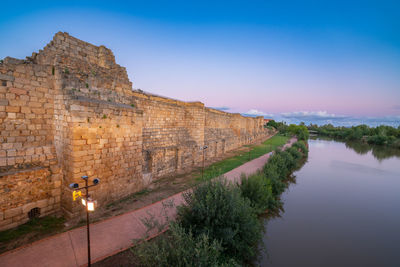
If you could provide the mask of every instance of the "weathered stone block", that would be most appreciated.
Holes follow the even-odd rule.
[[[25,95],[27,94],[27,90],[22,89],[18,88],[10,88],[9,91],[11,93],[13,93],[17,95]]]
[[[42,199],[44,200],[40,200],[36,202],[36,206],[40,208],[46,207],[48,204],[48,199]]]
[[[36,202],[32,202],[34,203],[29,203],[22,206],[22,213],[24,213],[24,214],[29,212],[32,209],[36,207],[37,207],[36,204]]]
[[[12,218],[7,218],[9,219],[1,220],[0,221],[0,231],[7,229],[9,229],[5,227],[9,225],[12,223]]]
[[[16,113],[20,111],[20,107],[18,106],[6,106],[6,112],[10,112],[8,113],[12,112]]]
[[[0,73],[0,80],[13,81],[14,81],[14,77],[13,76]]]
[[[22,207],[16,207],[18,208],[14,208],[5,210],[4,214],[4,218],[6,219],[11,218],[18,215],[22,214]]]

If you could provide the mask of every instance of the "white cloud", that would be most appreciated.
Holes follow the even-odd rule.
[[[307,125],[311,123],[321,125],[328,124],[332,124],[336,126],[351,126],[355,125],[366,124],[373,127],[381,125],[389,125],[397,127],[400,125],[400,116],[396,116],[372,117],[361,117],[346,115],[340,115],[332,113],[328,113],[327,111],[299,111],[282,113],[270,114],[264,112],[256,109],[251,109],[241,115],[256,117],[254,116],[263,116],[266,118],[272,118],[276,121],[284,121],[288,124],[295,123],[293,124],[298,124],[302,122],[306,123]]]
[[[224,106],[222,107],[211,107],[211,108],[222,111],[228,111],[232,108]]]
[[[274,114],[269,114],[262,111],[261,111],[254,109],[250,109],[249,111],[245,112],[245,114],[250,115],[261,116],[272,117],[273,115]]]
[[[314,119],[342,119],[346,117],[341,115],[331,114],[326,111],[296,111],[298,112],[293,112],[281,113],[281,116],[285,118],[294,118],[299,119],[303,118]]]

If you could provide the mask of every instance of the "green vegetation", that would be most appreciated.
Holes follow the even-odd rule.
[[[270,181],[266,181],[265,177],[262,173],[258,173],[247,177],[244,175],[241,176],[241,181],[239,185],[243,197],[244,197],[250,200],[250,205],[258,215],[264,212],[269,209],[273,209],[277,207],[276,201],[272,192],[272,185]]]
[[[249,265],[256,255],[258,244],[262,236],[262,228],[257,216],[268,211],[272,212],[281,206],[279,197],[288,185],[287,181],[291,172],[300,166],[302,159],[307,156],[307,149],[305,144],[301,141],[286,151],[277,150],[260,172],[249,177],[241,176],[241,184],[231,184],[221,178],[203,183],[184,195],[184,204],[178,208],[177,222],[171,224],[168,232],[151,242],[145,242],[139,245],[134,251],[142,266],[240,266]]]
[[[236,264],[233,260],[223,259],[223,250],[221,244],[217,240],[213,240],[205,233],[195,237],[191,231],[185,231],[185,229],[178,224],[174,223],[171,223],[169,230],[164,236],[158,237],[155,241],[157,242],[146,242],[140,245],[134,252],[139,259],[142,266],[149,266],[153,267],[164,266],[175,266],[179,267],[184,266],[200,266],[204,267],[213,266],[235,266]]]
[[[309,133],[307,127],[304,125],[299,125],[291,124],[287,127],[286,131],[291,135],[293,135],[297,136],[298,140],[307,140],[309,137]]]
[[[309,137],[309,133],[307,127],[303,124],[297,125],[293,124],[287,125],[283,122],[276,122],[272,120],[267,123],[267,127],[272,127],[279,131],[280,134],[290,136],[297,136],[298,140],[307,140]]]
[[[330,124],[321,126],[313,125],[312,124],[307,128],[314,131],[319,135],[326,136],[342,140],[351,141],[360,141],[365,142],[369,144],[388,146],[396,148],[400,148],[400,126],[397,128],[382,125],[377,127],[370,127],[366,125],[361,125],[350,127],[335,127]]]
[[[31,242],[35,240],[39,237],[43,237],[43,235],[50,235],[58,232],[64,228],[65,218],[59,218],[51,216],[44,216],[46,217],[32,219],[26,223],[18,226],[18,227],[0,232],[0,252],[13,248],[19,245],[19,239],[23,239],[21,240],[25,242],[27,237]]]
[[[204,169],[204,180],[209,180],[213,178],[217,177],[251,160],[261,156],[272,151],[285,144],[289,139],[289,137],[280,135],[276,135],[267,140],[259,145],[250,146],[250,152],[242,152],[238,155],[215,163],[211,165]],[[199,181],[201,178],[201,174],[197,178]]]
[[[243,197],[248,198],[251,202],[252,206],[259,215],[266,211],[264,210],[273,211],[280,207],[281,204],[278,198],[283,192],[287,186],[286,180],[290,173],[299,167],[302,160],[308,153],[306,146],[303,142],[299,141],[292,145],[292,147],[284,151],[277,150],[264,167],[262,172],[251,175],[248,177],[242,176],[239,186],[242,192]]]
[[[261,238],[261,226],[254,211],[251,207],[249,200],[242,197],[239,188],[220,178],[215,181],[210,181],[200,185],[191,192],[184,194],[185,204],[178,208],[178,216],[177,221],[188,231],[192,231],[194,235],[198,236],[203,234],[207,234],[211,238],[219,241],[224,249],[224,253],[228,258],[232,258],[239,262],[245,260],[251,260],[255,255],[258,242]]]

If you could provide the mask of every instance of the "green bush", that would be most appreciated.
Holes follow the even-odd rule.
[[[287,129],[288,132],[293,135],[296,135],[299,140],[307,140],[309,137],[309,133],[307,127],[303,125],[299,125],[291,124]]]
[[[276,150],[274,154],[268,161],[267,165],[271,164],[276,166],[276,170],[278,174],[278,178],[284,180],[290,172],[287,165],[286,159],[281,151],[277,150]]]
[[[285,161],[285,166],[287,170],[286,176],[284,177],[285,179],[287,175],[291,173],[290,172],[296,168],[297,164],[296,160],[295,159],[289,152],[285,150],[286,151],[281,152],[280,155],[283,159],[284,163]]]
[[[271,120],[265,124],[270,127],[274,127],[275,129],[278,128],[278,123],[275,122],[277,121]]]
[[[223,248],[226,256],[234,259],[239,262],[250,261],[256,254],[258,242],[261,238],[261,226],[254,210],[251,206],[249,200],[242,197],[239,188],[231,184],[229,184],[224,180],[219,179],[199,185],[191,192],[184,194],[185,205],[178,207],[178,213],[177,220],[187,231],[191,230],[195,236],[206,234],[212,239],[218,240]]]
[[[262,172],[247,177],[243,176],[241,178],[241,184],[239,184],[242,194],[242,196],[250,200],[252,206],[259,214],[267,210],[274,210],[278,208],[281,203],[278,197],[283,193],[287,186],[286,179],[287,181],[288,176],[293,170],[297,168],[303,156],[302,150],[306,150],[306,145],[302,142],[297,142],[295,147],[291,147],[284,151],[277,150],[269,160],[267,164],[264,165]]]
[[[279,174],[278,167],[276,164],[271,164],[271,162],[268,162],[265,166],[264,164],[263,172],[267,181],[268,186],[271,188],[272,193],[274,197],[278,197],[285,189],[286,185],[281,178]]]
[[[238,185],[241,191],[242,196],[250,200],[251,205],[257,214],[262,214],[268,209],[275,206],[275,197],[272,192],[272,185],[268,182],[263,173],[257,173],[247,177],[244,175],[241,176],[241,181]]]
[[[291,147],[285,150],[289,153],[290,153],[296,162],[301,159],[303,155],[302,154],[298,149],[294,147]]]
[[[304,154],[307,154],[308,153],[308,149],[304,142],[299,141],[297,142],[296,142],[291,146],[298,149]]]
[[[233,260],[227,259],[223,255],[223,249],[221,245],[217,240],[209,238],[208,234],[202,234],[198,236],[194,236],[191,231],[187,231],[179,225],[175,223],[172,223],[168,231],[163,235],[150,242],[145,242],[137,246],[133,252],[140,262],[140,266],[148,266],[152,267],[165,266],[175,266],[179,267],[200,266],[206,267],[211,266],[240,266]]]
[[[379,135],[374,135],[372,136],[371,136],[367,138],[367,142],[370,144],[383,145],[387,143],[387,138],[388,140],[387,136]]]

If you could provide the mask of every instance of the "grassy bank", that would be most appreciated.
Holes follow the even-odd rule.
[[[293,146],[285,151],[277,150],[260,172],[248,177],[243,176],[240,184],[232,184],[222,179],[223,178],[202,183],[191,192],[184,194],[184,204],[178,208],[177,220],[170,225],[170,229],[163,235],[152,241],[143,243],[134,248],[134,257],[138,260],[136,264],[140,266],[241,266],[250,264],[256,254],[258,245],[262,237],[262,227],[260,221],[257,217],[267,211],[272,212],[280,207],[279,197],[288,185],[288,178],[292,171],[298,168],[308,153],[306,145],[302,142],[296,142]]]
[[[248,146],[250,150],[246,152],[242,152],[238,155],[212,164],[204,169],[204,173],[203,180],[207,181],[215,177],[217,177],[251,160],[259,157],[274,150],[288,142],[289,137],[281,135],[275,135],[267,140],[261,144],[257,145],[252,145]],[[202,180],[201,173],[195,178],[198,180]]]
[[[15,228],[7,230],[0,232],[0,253],[4,252],[11,249],[15,248],[26,243],[32,242],[44,237],[57,233],[64,228],[65,219],[51,216],[45,216],[47,217],[33,219],[26,223]]]

